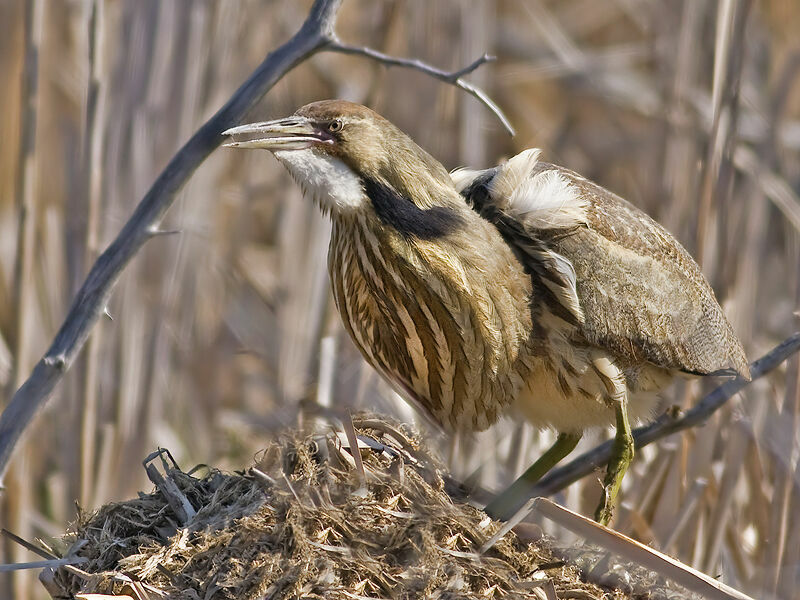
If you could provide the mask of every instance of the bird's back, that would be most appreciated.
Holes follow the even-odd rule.
[[[708,374],[727,371],[748,375],[747,361],[740,344],[697,263],[666,230],[640,210],[609,191],[571,171],[539,160],[539,151],[526,151],[495,170],[453,175],[457,185],[476,210],[496,225],[542,288],[560,293],[548,293],[549,303],[563,312],[574,327],[574,334],[588,344],[612,352],[617,361],[626,366],[649,363],[657,367],[697,374]],[[553,274],[552,264],[563,265]]]

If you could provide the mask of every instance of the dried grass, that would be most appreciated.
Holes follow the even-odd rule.
[[[62,593],[135,594],[130,579],[147,587],[151,597],[232,599],[281,598],[542,598],[541,586],[551,580],[559,598],[627,598],[627,594],[581,582],[576,571],[555,558],[545,541],[524,545],[512,532],[504,536],[481,556],[476,550],[501,526],[464,501],[455,500],[447,493],[442,465],[403,427],[372,418],[370,428],[359,427],[359,444],[369,485],[362,487],[343,431],[289,436],[265,449],[253,470],[235,475],[212,469],[200,478],[170,466],[165,474],[197,512],[183,523],[164,487],[129,501],[112,503],[81,517],[71,537],[71,554],[88,559],[79,569],[61,570],[49,578]]]

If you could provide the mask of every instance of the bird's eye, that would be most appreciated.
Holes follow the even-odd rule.
[[[335,119],[329,123],[328,128],[330,132],[337,132],[341,130],[343,126],[342,121],[338,119]]]

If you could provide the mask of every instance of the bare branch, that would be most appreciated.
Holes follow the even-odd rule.
[[[326,49],[335,52],[366,57],[388,66],[395,66],[417,70],[430,76],[452,85],[466,92],[476,98],[490,110],[501,122],[511,136],[515,136],[515,131],[507,117],[495,102],[480,88],[463,80],[463,76],[471,73],[484,64],[495,60],[495,57],[485,54],[469,65],[459,70],[451,72],[445,71],[417,59],[408,59],[391,56],[370,48],[350,45],[341,43],[334,36],[329,43]]]
[[[768,373],[800,350],[800,333],[796,333],[750,365],[752,379],[750,382],[738,377],[718,387],[704,397],[696,406],[682,414],[675,411],[668,411],[653,422],[633,431],[636,450],[642,448],[671,434],[701,425],[718,409],[737,393],[752,382]],[[531,488],[531,496],[550,496],[606,464],[610,458],[613,440],[609,440],[576,458],[564,466],[551,471]]]

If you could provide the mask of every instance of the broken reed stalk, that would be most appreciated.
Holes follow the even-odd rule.
[[[508,120],[493,101],[480,89],[463,81],[462,77],[492,59],[485,55],[462,69],[449,73],[418,60],[395,58],[367,48],[357,48],[340,43],[334,29],[338,10],[343,0],[315,0],[308,16],[297,33],[287,42],[269,54],[245,82],[213,116],[203,124],[173,157],[141,201],[114,241],[96,261],[78,292],[60,329],[51,346],[25,382],[16,392],[0,418],[0,476],[5,474],[13,450],[25,429],[46,402],[77,356],[98,319],[105,311],[112,291],[122,271],[147,241],[163,233],[159,226],[163,217],[190,176],[222,141],[221,132],[237,124],[244,116],[285,74],[317,52],[328,51],[361,55],[388,65],[415,69],[460,88],[473,95],[486,105],[512,133]]]
[[[44,28],[44,1],[33,0],[25,4],[24,15],[25,30],[24,55],[24,69],[21,88],[21,100],[22,112],[20,158],[18,165],[16,197],[15,201],[19,216],[17,241],[13,280],[13,305],[16,318],[12,374],[10,383],[13,389],[21,384],[30,364],[35,284],[34,272],[37,213],[41,210],[37,203],[36,176],[38,155],[36,151],[37,109],[39,98],[39,61]],[[19,471],[8,474],[11,487],[17,492],[0,507],[1,517],[4,523],[27,535],[30,526],[24,512],[31,498],[32,488]],[[23,575],[12,580],[7,578],[0,582],[0,595],[28,596],[31,585],[31,579]],[[20,554],[17,546],[10,546],[6,555],[15,562]]]
[[[679,583],[687,589],[709,600],[754,600],[751,597],[697,570],[690,567],[667,555],[595,522],[563,507],[545,498],[537,498],[531,502],[532,508],[542,515],[608,551],[644,566],[661,575]]]

